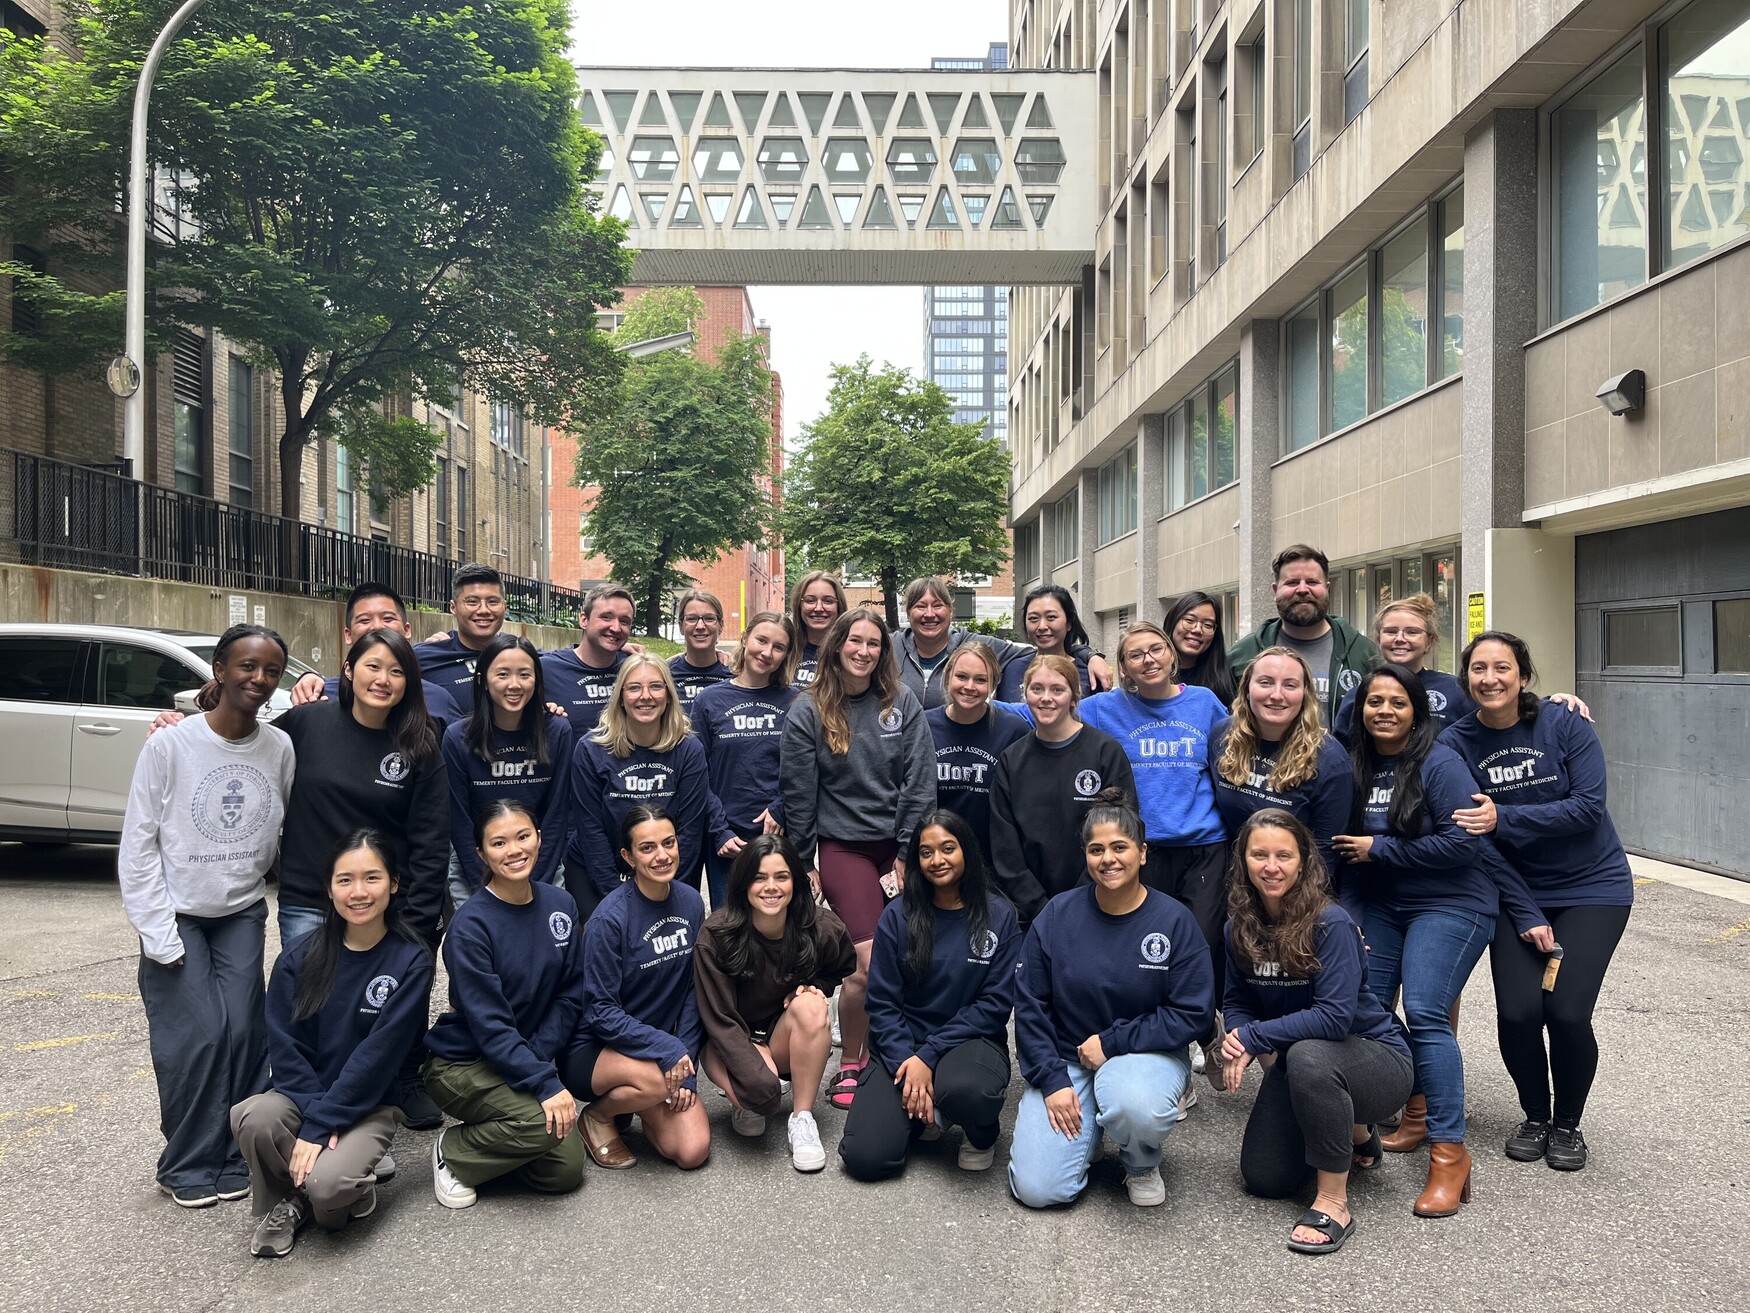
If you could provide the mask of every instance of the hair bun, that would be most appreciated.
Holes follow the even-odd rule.
[[[1107,786],[1099,791],[1094,798],[1094,805],[1112,807],[1131,806],[1129,796],[1124,789],[1118,786]]]

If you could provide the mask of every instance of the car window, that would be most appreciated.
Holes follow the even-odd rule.
[[[46,703],[68,703],[77,701],[72,686],[81,640],[60,638],[0,637],[0,699],[6,699]]]
[[[278,686],[280,690],[290,694],[299,678],[306,674],[319,673],[295,657],[288,657]],[[210,668],[215,647],[213,644],[190,644],[188,650],[196,656],[204,668]]]
[[[150,649],[123,644],[105,643],[100,668],[100,702],[106,706],[163,709],[174,709],[176,693],[200,687],[204,680],[185,660]]]

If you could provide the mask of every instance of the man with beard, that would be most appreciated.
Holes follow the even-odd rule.
[[[1272,590],[1279,618],[1268,620],[1253,632],[1239,639],[1230,650],[1229,660],[1236,679],[1242,679],[1245,668],[1258,653],[1271,646],[1282,645],[1301,653],[1314,673],[1316,692],[1327,727],[1332,723],[1333,710],[1344,694],[1358,685],[1361,675],[1383,661],[1379,649],[1371,640],[1338,617],[1329,616],[1328,560],[1322,551],[1304,544],[1294,544],[1282,550],[1272,561],[1273,581]]]

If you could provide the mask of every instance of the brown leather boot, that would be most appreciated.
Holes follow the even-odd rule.
[[[1472,1159],[1464,1143],[1438,1143],[1431,1146],[1429,1175],[1426,1186],[1413,1205],[1415,1215],[1423,1217],[1443,1217],[1453,1215],[1463,1203],[1468,1203],[1471,1196],[1471,1179]]]
[[[1394,1153],[1409,1153],[1420,1147],[1426,1139],[1426,1100],[1422,1094],[1411,1095],[1405,1106],[1397,1129],[1380,1140],[1384,1151]]]

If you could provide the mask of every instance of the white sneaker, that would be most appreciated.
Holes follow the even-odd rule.
[[[920,1134],[919,1138],[921,1143],[934,1143],[940,1141],[945,1133],[946,1127],[938,1113]]]
[[[995,1152],[995,1144],[983,1149],[976,1148],[964,1139],[959,1146],[957,1162],[960,1169],[968,1171],[984,1171],[990,1169],[994,1162]]]
[[[1190,1111],[1198,1102],[1197,1092],[1194,1086],[1188,1083],[1184,1092],[1177,1104],[1174,1122],[1181,1122],[1186,1119]]]
[[[1165,1202],[1166,1194],[1164,1183],[1158,1168],[1136,1175],[1126,1174],[1125,1184],[1131,1204],[1141,1207],[1157,1206]]]
[[[732,1105],[731,1116],[731,1126],[735,1133],[753,1139],[764,1135],[768,1119],[764,1116]]]
[[[1194,1042],[1189,1045],[1191,1052],[1191,1069],[1194,1074],[1203,1074],[1206,1069],[1206,1055],[1203,1046]]]
[[[793,1165],[796,1170],[807,1173],[817,1172],[823,1169],[826,1163],[826,1155],[821,1141],[818,1127],[812,1114],[808,1112],[798,1112],[791,1115],[788,1122],[788,1136],[792,1154]]]
[[[452,1173],[443,1158],[442,1145],[444,1134],[440,1133],[434,1140],[432,1152],[434,1194],[441,1205],[451,1209],[463,1209],[473,1206],[477,1201],[476,1191],[460,1182]]]

